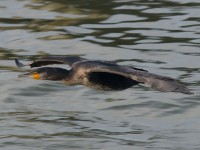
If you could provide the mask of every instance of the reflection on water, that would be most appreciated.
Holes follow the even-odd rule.
[[[200,3],[196,0],[171,0],[159,1],[105,0],[97,1],[87,0],[83,1],[79,0],[74,1],[50,0],[1,0],[0,5],[0,87],[1,98],[0,105],[0,136],[1,140],[0,145],[3,149],[74,149],[120,149],[142,149],[199,149],[199,140],[200,136],[199,127],[199,84],[200,63],[199,54],[199,25]],[[119,92],[107,92],[97,91],[81,86],[66,86],[59,82],[37,81],[26,79],[16,79],[21,70],[15,67],[13,59],[17,57],[22,60],[30,61],[41,56],[50,54],[65,55],[79,55],[91,59],[98,59],[113,60],[121,64],[133,65],[156,73],[170,76],[187,83],[193,90],[195,94],[191,96],[172,93],[161,93],[142,86],[138,86]]]

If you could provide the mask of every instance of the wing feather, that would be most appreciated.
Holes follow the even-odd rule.
[[[186,86],[180,83],[176,80],[172,78],[165,76],[155,74],[144,71],[141,69],[139,69],[139,70],[132,67],[126,66],[114,65],[110,66],[104,65],[100,64],[102,65],[96,65],[96,66],[91,68],[90,71],[93,72],[107,72],[124,76],[124,77],[131,78],[131,79],[139,82],[149,86],[154,89],[159,91],[166,92],[178,92],[186,94],[193,94]]]
[[[71,66],[76,62],[80,61],[87,60],[87,59],[76,56],[46,56],[41,58],[40,58],[32,62],[25,65],[21,63],[16,59],[15,60],[16,65],[19,67],[30,66],[31,68],[35,67],[39,67],[48,65],[53,64],[66,64],[70,66]]]
[[[66,64],[70,66],[76,62],[85,60],[87,59],[76,56],[45,56],[47,57],[43,57],[34,61],[30,64],[28,64],[32,67],[30,68],[34,67],[38,67],[46,65],[55,64]]]

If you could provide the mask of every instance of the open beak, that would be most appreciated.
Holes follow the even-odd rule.
[[[22,74],[18,75],[18,78],[22,78],[26,77],[31,78],[32,76],[32,74],[30,73],[24,73],[26,74]]]

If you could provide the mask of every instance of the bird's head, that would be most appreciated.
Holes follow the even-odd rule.
[[[66,78],[68,76],[69,72],[68,70],[61,68],[57,68],[45,67],[41,67],[43,68],[38,68],[30,71],[30,72],[23,74],[19,75],[18,78],[26,77],[31,78],[37,80],[62,80]]]

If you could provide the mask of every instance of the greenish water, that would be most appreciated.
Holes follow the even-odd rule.
[[[198,150],[200,146],[200,133],[199,129],[200,123],[200,84],[199,80],[200,66],[200,29],[199,25],[200,11],[200,2],[196,0],[164,0],[160,1],[114,0],[77,0],[73,1],[53,0],[0,0],[0,7],[0,123],[0,149],[7,150],[35,150],[74,149],[131,150]],[[176,93],[161,93],[145,87],[138,86],[119,92],[105,92],[97,91],[81,86],[68,87],[59,82],[41,81],[26,79],[17,79],[18,74],[22,71],[17,68],[14,63],[14,57],[26,61],[30,61],[46,54],[67,55],[80,55],[89,59],[97,59],[114,60],[121,64],[132,65],[146,69],[152,72],[173,77],[187,83],[189,87],[193,89],[194,95],[187,95]]]

